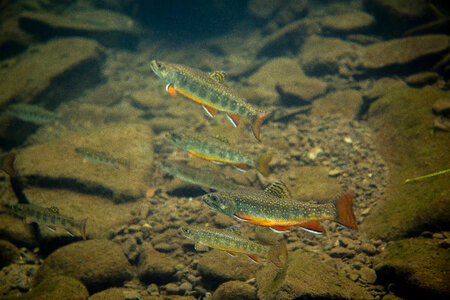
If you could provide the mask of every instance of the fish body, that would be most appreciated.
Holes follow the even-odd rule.
[[[256,157],[246,153],[241,152],[232,148],[230,144],[213,137],[208,137],[189,135],[183,135],[171,132],[166,134],[167,140],[176,146],[184,150],[188,151],[191,155],[196,156],[209,161],[225,164],[230,164],[243,171],[247,170],[247,166],[251,166],[257,169],[262,175],[267,176],[269,172],[268,164],[272,158],[272,154],[269,153]]]
[[[186,226],[180,228],[180,233],[185,237],[192,240],[197,244],[199,244],[213,248],[223,250],[233,256],[237,253],[245,253],[253,262],[258,262],[258,257],[266,258],[273,262],[277,266],[281,268],[282,264],[280,257],[287,259],[287,253],[286,244],[284,240],[278,245],[274,246],[268,246],[257,243],[244,238],[229,230],[211,228],[195,226]]]
[[[223,84],[224,77],[223,72],[219,72],[206,73],[193,68],[181,65],[153,60],[151,63],[151,68],[157,76],[166,82],[166,89],[169,94],[176,95],[180,94],[195,102],[201,104],[210,117],[214,117],[216,110],[225,112],[232,123],[237,127],[239,123],[240,117],[243,117],[251,123],[253,135],[260,142],[260,128],[265,118],[269,116],[271,112],[264,112],[258,110],[246,102],[244,98],[236,94],[236,92]]]
[[[12,104],[7,107],[6,111],[10,114],[24,121],[33,122],[38,124],[49,123],[55,122],[61,120],[60,116],[53,112],[36,105],[33,105],[20,103],[18,104]]]
[[[125,167],[128,171],[129,167],[129,161],[121,159],[115,158],[110,155],[104,151],[100,151],[88,148],[78,147],[76,148],[75,149],[75,153],[82,158],[93,162],[112,166],[116,169],[119,169],[119,165]]]
[[[235,184],[224,178],[224,176],[207,168],[197,168],[190,166],[185,163],[174,161],[163,161],[159,164],[163,170],[175,177],[192,184],[199,185],[208,192],[210,188],[217,190],[225,190],[241,188],[243,187],[241,185]]]
[[[86,240],[86,233],[85,231],[87,218],[79,221],[67,216],[61,215],[57,207],[53,207],[47,208],[32,204],[10,204],[6,207],[8,211],[13,214],[24,219],[26,223],[37,223],[41,225],[47,226],[50,230],[54,231],[58,227],[64,228],[69,235],[73,236],[74,234],[72,230],[74,228],[78,228],[84,240]]]
[[[342,225],[351,229],[357,229],[356,221],[352,207],[352,201],[353,195],[349,192],[344,193],[338,198],[327,202],[303,201],[278,196],[279,191],[272,192],[273,190],[249,190],[245,189],[232,191],[224,191],[203,195],[202,200],[211,208],[225,214],[250,223],[269,227],[278,232],[289,231],[291,226],[300,226],[304,229],[316,233],[323,233],[319,220],[332,220],[337,222]]]

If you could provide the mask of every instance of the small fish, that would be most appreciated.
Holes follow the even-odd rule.
[[[230,164],[240,170],[245,172],[247,170],[247,166],[251,166],[257,169],[263,176],[268,176],[269,172],[268,165],[272,158],[272,154],[270,153],[264,154],[258,157],[255,157],[249,154],[238,151],[234,149],[227,143],[219,139],[212,137],[205,137],[189,135],[183,135],[171,132],[166,134],[167,140],[176,146],[187,151],[192,155],[207,160],[221,164]]]
[[[285,240],[283,240],[278,245],[272,246],[263,245],[246,239],[227,229],[223,230],[196,226],[188,226],[179,228],[181,235],[194,241],[196,250],[201,246],[201,245],[226,251],[230,256],[235,256],[235,253],[245,253],[253,262],[257,263],[260,257],[268,259],[278,267],[282,267],[282,262],[281,257],[285,263],[288,255]]]
[[[11,153],[13,152],[2,155],[0,158],[0,165],[2,170],[10,176],[13,177],[15,176],[16,172],[14,168],[15,153]]]
[[[290,230],[290,226],[298,226],[307,231],[320,234],[324,232],[318,220],[332,220],[347,228],[357,230],[356,219],[353,211],[352,204],[353,194],[350,192],[346,192],[336,199],[327,202],[305,201],[296,200],[290,198],[287,188],[282,182],[275,182],[267,187],[263,190],[249,190],[245,189],[232,191],[226,191],[211,193],[203,196],[202,200],[212,209],[225,214],[250,223],[269,227],[276,232],[286,232]]]
[[[244,98],[236,94],[236,92],[224,85],[225,73],[221,71],[206,73],[196,69],[181,65],[153,60],[151,63],[151,68],[157,76],[166,82],[166,90],[169,94],[174,95],[180,94],[193,101],[201,104],[204,109],[210,117],[214,117],[216,110],[224,111],[229,119],[236,128],[242,116],[250,121],[253,134],[258,141],[260,141],[260,128],[263,122],[270,114],[270,112],[263,112],[258,110],[246,102]]]
[[[64,228],[70,236],[74,236],[73,228],[79,228],[82,237],[86,241],[86,224],[87,218],[80,221],[78,221],[70,217],[59,214],[59,209],[55,206],[48,208],[32,204],[10,204],[5,208],[11,213],[15,215],[24,219],[27,224],[33,223],[37,223],[41,225],[47,226],[50,231],[55,231],[57,227]]]
[[[100,151],[87,148],[77,147],[75,150],[76,154],[84,159],[97,163],[99,163],[112,166],[113,167],[118,170],[120,165],[121,166],[122,166],[129,170],[130,164],[129,160],[120,159],[112,157],[107,153],[104,151]]]
[[[36,105],[33,105],[20,103],[18,104],[12,104],[7,107],[6,111],[13,116],[27,122],[33,122],[38,124],[51,123],[61,120],[61,117],[57,114],[53,112]]]
[[[219,173],[212,170],[208,168],[197,168],[190,166],[185,163],[174,161],[162,161],[159,166],[165,171],[175,177],[192,184],[199,185],[208,193],[210,188],[217,190],[226,190],[233,189],[242,188],[242,186],[231,182]]]

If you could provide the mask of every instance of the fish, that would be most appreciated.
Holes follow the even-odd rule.
[[[130,167],[130,162],[127,160],[112,157],[108,153],[104,151],[100,151],[88,148],[78,147],[76,148],[75,149],[75,153],[82,158],[96,163],[99,163],[111,166],[117,170],[119,170],[119,166],[124,166],[128,171]]]
[[[73,228],[78,228],[83,239],[86,240],[86,226],[87,218],[80,221],[76,220],[71,217],[65,216],[59,213],[59,209],[55,206],[49,207],[43,207],[33,204],[28,204],[19,203],[15,204],[8,204],[6,207],[7,211],[16,216],[23,218],[26,224],[35,223],[46,226],[50,230],[54,232],[58,226],[59,227],[64,228],[67,233],[71,236],[74,236]]]
[[[243,221],[258,225],[266,226],[277,232],[281,233],[291,231],[290,226],[298,226],[307,231],[319,234],[325,233],[320,224],[319,220],[331,220],[349,229],[357,230],[356,219],[352,208],[353,193],[349,191],[344,192],[338,197],[325,202],[309,201],[302,201],[290,198],[288,190],[283,182],[279,181],[269,185],[263,190],[252,190],[246,189],[226,191],[221,191],[204,195],[202,199],[207,206],[214,210]]]
[[[246,100],[224,84],[225,77],[224,72],[218,71],[207,73],[201,71],[197,69],[182,65],[160,61],[152,60],[150,65],[154,73],[167,84],[166,91],[171,95],[182,95],[189,99],[202,105],[207,114],[213,118],[215,114],[216,110],[225,112],[228,118],[236,128],[239,124],[241,116],[248,120],[251,124],[252,133],[257,140],[261,142],[261,136],[260,129],[263,122],[271,113],[268,111],[261,111],[246,102]]]
[[[17,174],[16,173],[14,166],[15,157],[15,153],[11,152],[5,154],[0,157],[0,163],[1,169],[11,177],[13,177]]]
[[[217,229],[190,225],[192,226],[185,226],[180,228],[180,232],[183,237],[190,239],[194,241],[196,250],[203,246],[223,250],[232,256],[235,256],[235,253],[245,253],[249,259],[258,264],[260,258],[264,258],[269,260],[277,266],[281,268],[283,265],[282,261],[286,262],[288,255],[285,240],[282,240],[278,245],[270,246],[263,245],[253,241],[244,238],[238,235],[234,232],[228,229]]]
[[[6,110],[9,114],[15,117],[24,121],[37,123],[35,124],[53,123],[61,120],[61,117],[57,114],[53,112],[36,105],[27,104],[21,103],[16,104],[12,104],[7,107]]]
[[[190,166],[185,163],[177,161],[162,161],[160,164],[161,169],[175,177],[177,177],[186,182],[197,185],[201,185],[202,189],[208,192],[212,189],[217,190],[225,190],[242,188],[243,186],[233,183],[229,180],[225,178],[222,174],[214,171],[209,168],[198,168]]]
[[[169,142],[178,147],[189,152],[189,154],[210,161],[221,164],[230,164],[232,165],[241,171],[245,172],[248,166],[255,167],[263,176],[268,176],[269,172],[269,168],[268,165],[273,156],[270,152],[259,156],[255,156],[233,149],[231,145],[216,137],[189,135],[184,135],[173,132],[166,133],[166,138]]]

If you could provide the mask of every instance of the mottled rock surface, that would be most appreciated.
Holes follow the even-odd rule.
[[[28,293],[23,295],[21,299],[64,299],[85,300],[89,295],[88,291],[86,288],[80,281],[74,278],[66,276],[56,275],[58,276],[50,276],[44,280],[35,287]]]
[[[322,27],[326,32],[341,33],[351,33],[358,32],[366,30],[376,22],[372,16],[362,11],[356,11],[354,12],[345,14],[341,14],[332,16],[327,16],[321,19],[320,23]]]
[[[15,262],[20,256],[20,250],[13,244],[6,240],[0,240],[0,268],[4,268],[3,267]]]
[[[242,300],[257,300],[256,289],[254,286],[241,281],[229,281],[220,285],[215,291],[212,298],[214,300],[233,300],[237,299]]]
[[[314,101],[311,113],[317,118],[323,118],[329,115],[336,114],[340,115],[344,119],[352,120],[356,118],[361,108],[362,102],[362,96],[360,92],[355,90],[343,90],[330,93],[325,96]]]
[[[47,257],[35,276],[35,282],[39,283],[46,279],[59,275],[69,276],[79,280],[92,292],[99,291],[108,287],[121,285],[125,281],[131,279],[131,266],[126,258],[119,245],[113,242],[105,240],[90,240],[75,243],[59,248]]]
[[[126,299],[124,295],[123,290],[122,288],[110,288],[94,294],[89,297],[89,300],[124,300]]]
[[[150,243],[145,243],[141,249],[141,253],[138,265],[138,272],[140,280],[146,283],[151,283],[164,284],[170,282],[173,278],[176,271],[175,267],[177,263],[170,255],[156,251]]]

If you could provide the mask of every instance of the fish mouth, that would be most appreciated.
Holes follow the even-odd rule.
[[[209,207],[214,210],[218,211],[219,212],[223,212],[223,210],[220,206],[215,200],[215,198],[218,196],[211,196],[209,193],[208,195],[204,195],[202,198],[203,202]]]

